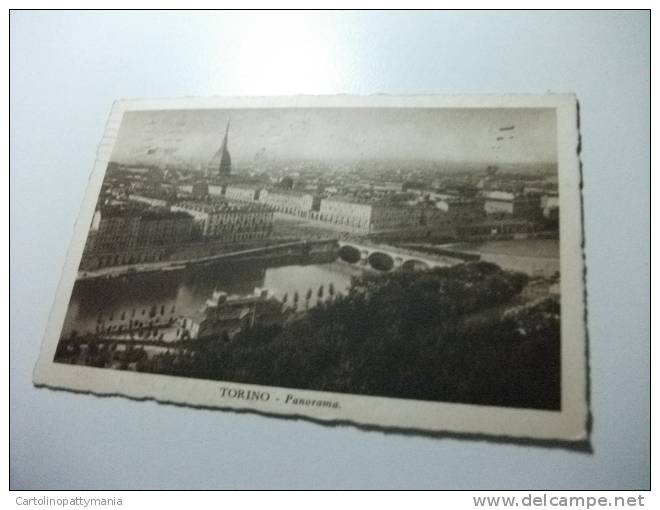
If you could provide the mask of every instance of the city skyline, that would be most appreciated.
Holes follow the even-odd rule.
[[[288,109],[178,110],[126,112],[111,159],[121,164],[144,165],[181,164],[201,168],[208,163],[221,145],[227,124],[231,123],[229,143],[233,161],[240,166],[278,160],[368,160],[461,162],[496,164],[556,164],[556,121],[554,109],[447,109],[320,108]]]

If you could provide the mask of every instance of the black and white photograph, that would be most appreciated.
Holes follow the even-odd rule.
[[[162,399],[139,381],[204,381],[213,401],[184,399],[182,403],[244,409],[398,428],[463,431],[463,426],[414,417],[437,403],[481,416],[490,410],[536,411],[539,422],[581,409],[574,426],[537,435],[570,439],[584,439],[585,378],[579,234],[579,178],[577,165],[559,166],[577,159],[577,138],[561,140],[561,133],[577,133],[577,118],[560,114],[561,108],[576,106],[574,97],[548,95],[532,98],[403,100],[364,98],[278,102],[238,100],[214,107],[157,103],[146,109],[136,102],[116,115],[108,158],[99,158],[98,189],[91,184],[80,221],[79,256],[70,255],[73,270],[69,292],[44,361],[59,373],[78,368],[76,389],[99,390],[88,378],[111,381],[114,373],[133,388],[129,395]],[[350,411],[354,405],[371,417],[370,402],[390,419],[365,419]],[[424,406],[401,422],[398,402]],[[515,427],[494,432],[518,436]],[[466,431],[481,432],[479,419]]]

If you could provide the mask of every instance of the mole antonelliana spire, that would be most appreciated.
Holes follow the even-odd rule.
[[[219,176],[227,176],[231,175],[231,158],[230,154],[228,150],[228,136],[230,124],[230,121],[228,121],[222,145],[220,150],[221,152],[221,158],[219,168]]]

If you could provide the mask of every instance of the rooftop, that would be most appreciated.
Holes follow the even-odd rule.
[[[267,194],[281,195],[290,196],[294,196],[298,197],[303,196],[314,195],[314,193],[310,191],[297,190],[293,190],[277,188],[267,189]]]
[[[252,203],[239,202],[223,199],[219,199],[211,202],[188,201],[179,202],[173,205],[184,208],[209,213],[248,211],[263,211],[268,210],[267,206],[256,202]]]
[[[400,202],[389,199],[391,198],[375,197],[368,197],[348,195],[335,195],[324,199],[324,201],[346,203],[360,205],[367,205],[381,207],[403,208],[408,206],[406,206]]]
[[[140,215],[141,219],[148,220],[169,219],[186,218],[190,218],[191,216],[185,212],[181,211],[172,211],[164,209],[148,209],[150,210],[143,211]]]
[[[262,184],[238,183],[236,184],[227,184],[227,189],[233,188],[235,189],[239,189],[253,191],[263,188]]]
[[[101,217],[109,218],[120,217],[132,217],[147,220],[184,218],[191,216],[182,211],[171,211],[165,208],[146,208],[138,206],[134,206],[132,205],[121,205],[105,206],[100,209]]]

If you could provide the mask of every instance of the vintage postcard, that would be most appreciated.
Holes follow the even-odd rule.
[[[86,194],[34,374],[35,385],[195,406],[239,410],[391,430],[575,442],[588,439],[588,397],[577,101],[573,95],[536,96],[392,96],[272,97],[118,101],[113,107]]]

